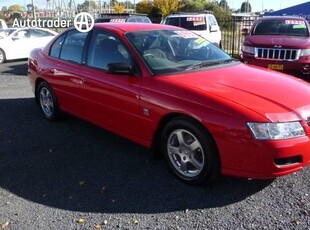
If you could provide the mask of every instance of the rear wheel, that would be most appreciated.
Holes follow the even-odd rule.
[[[167,124],[163,131],[163,134],[161,138],[161,143],[162,151],[165,155],[168,165],[176,177],[181,180],[191,184],[199,184],[205,181],[212,181],[219,172],[219,160],[215,145],[211,136],[199,123],[185,117],[180,117],[173,120]]]
[[[47,82],[40,82],[38,86],[36,96],[37,101],[39,102],[40,108],[41,111],[45,118],[52,121],[59,119],[60,115],[60,111],[59,110],[57,101],[55,96],[51,88],[48,84]]]
[[[6,59],[5,53],[1,48],[0,50],[0,64],[4,63]]]

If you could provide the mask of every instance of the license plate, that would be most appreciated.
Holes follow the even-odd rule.
[[[267,68],[273,70],[283,70],[283,65],[279,64],[268,64]]]

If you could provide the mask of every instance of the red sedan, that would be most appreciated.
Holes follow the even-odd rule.
[[[210,180],[221,174],[253,178],[273,178],[297,171],[310,164],[310,87],[308,83],[277,72],[250,67],[232,59],[225,53],[208,41],[189,31],[176,27],[152,24],[142,24],[98,23],[90,32],[82,33],[72,28],[60,34],[44,48],[33,50],[29,58],[28,73],[32,88],[43,115],[49,120],[57,120],[63,112],[71,114],[140,144],[154,149],[154,153],[165,157],[170,168],[177,178],[189,183],[196,184]]]

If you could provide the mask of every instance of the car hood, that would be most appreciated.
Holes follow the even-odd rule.
[[[248,37],[247,37],[244,43],[244,45],[246,45],[258,47],[271,47],[280,46],[286,48],[292,48],[296,49],[301,48],[308,48],[310,45],[310,41],[309,37],[303,37],[289,36],[273,35],[275,36],[270,35],[266,36],[258,35],[253,35]]]
[[[249,109],[272,121],[280,121],[307,120],[310,116],[310,84],[294,77],[276,72],[248,66],[244,64],[237,64],[219,68],[202,71],[193,72],[180,75],[169,76],[167,80],[179,85],[184,89],[190,92],[194,91],[204,96],[215,95],[225,101],[229,101]]]

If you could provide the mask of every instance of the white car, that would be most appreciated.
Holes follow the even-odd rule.
[[[44,47],[57,33],[51,30],[46,29],[42,28],[9,28],[0,30],[0,64],[8,60],[20,59],[24,58],[28,58],[29,54],[32,49],[37,48]]]
[[[0,29],[7,29],[8,28],[6,22],[2,19],[0,19]]]
[[[161,23],[164,24],[176,26],[184,28],[193,32],[203,37],[218,46],[221,47],[221,31],[217,21],[215,17],[211,11],[206,11],[202,12],[193,13],[185,12],[180,12],[172,14],[166,17]]]

